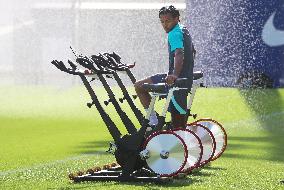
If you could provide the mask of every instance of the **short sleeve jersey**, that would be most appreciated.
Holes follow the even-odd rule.
[[[174,58],[175,50],[179,48],[184,48],[183,38],[183,34],[182,29],[183,26],[179,24],[177,24],[168,34],[168,42],[169,60],[169,70],[168,74],[172,74],[174,69]]]
[[[183,68],[179,76],[181,78],[192,78],[193,74],[193,46],[191,37],[188,30],[187,31],[186,27],[178,23],[178,24],[174,26],[172,30],[168,33],[168,42],[169,62],[169,70],[168,74],[173,74],[174,68],[174,64],[175,50],[180,48],[183,49],[184,53],[184,59]]]
[[[193,82],[193,67],[194,63],[193,58],[193,51],[194,49],[191,37],[187,28],[182,25],[178,23],[168,34],[168,41],[169,63],[169,70],[168,74],[173,74],[174,70],[175,50],[180,48],[183,49],[184,57],[182,70],[178,77],[181,78],[188,78],[189,80],[187,85],[190,90]],[[170,107],[174,106],[175,110],[177,110],[179,114],[186,114],[187,103],[186,99],[188,91],[184,90],[174,91],[174,95],[171,100],[172,106]]]
[[[172,52],[179,48],[183,48],[184,47],[183,44],[183,35],[182,28],[183,26],[179,24],[177,24],[168,34],[168,41],[170,49],[170,52]]]

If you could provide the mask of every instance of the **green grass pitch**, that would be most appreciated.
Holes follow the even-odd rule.
[[[228,147],[223,155],[209,166],[189,176],[183,180],[176,180],[166,185],[161,185],[146,183],[89,182],[77,184],[71,183],[67,178],[68,173],[87,169],[92,166],[98,166],[115,161],[113,156],[105,153],[111,138],[95,107],[89,109],[85,104],[91,100],[85,89],[81,87],[69,89],[58,89],[47,87],[18,87],[0,86],[0,189],[59,189],[63,190],[72,189],[138,189],[278,189],[284,189],[280,181],[284,176],[284,89],[263,90],[259,89],[249,90],[242,90],[230,88],[218,88],[198,89],[193,106],[193,112],[198,114],[198,118],[212,118],[222,123],[228,134]],[[111,105],[106,108],[117,125],[123,126],[114,109]],[[126,103],[123,103],[124,109],[138,127],[138,124]],[[108,99],[103,89],[97,89],[102,101]],[[157,111],[161,108],[163,102],[158,102]],[[141,106],[136,99],[137,105]]]

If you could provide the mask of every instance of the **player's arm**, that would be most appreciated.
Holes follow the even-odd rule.
[[[174,65],[174,69],[173,74],[167,76],[166,79],[166,83],[170,85],[174,83],[175,81],[179,76],[181,72],[183,67],[183,63],[184,57],[183,48],[177,48],[175,51]]]
[[[176,32],[169,33],[168,38],[169,43],[171,50],[170,49],[171,53],[173,50],[175,55],[174,58],[174,70],[172,74],[167,76],[166,81],[169,85],[173,84],[177,78],[178,78],[181,73],[183,66],[184,53],[183,50],[184,47],[183,42],[183,36],[182,32],[180,32],[176,31]]]
[[[179,76],[181,72],[183,67],[184,57],[183,49],[181,48],[177,48],[175,51],[174,65],[174,69],[173,76],[174,74],[177,78]]]

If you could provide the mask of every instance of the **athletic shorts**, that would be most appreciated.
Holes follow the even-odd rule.
[[[170,105],[169,106],[168,111],[172,113],[185,115],[187,112],[187,100],[188,90],[176,90],[178,91],[174,91],[174,93],[171,99]],[[152,81],[154,84],[161,83],[165,83],[165,80],[167,76],[167,74],[159,74],[161,73],[154,75],[150,77]]]

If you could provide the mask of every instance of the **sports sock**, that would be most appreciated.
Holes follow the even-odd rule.
[[[157,125],[158,123],[158,119],[155,111],[153,109],[150,115],[149,121],[149,125]],[[148,109],[145,109],[145,110],[147,114]]]

